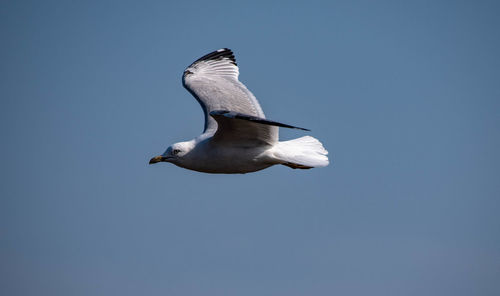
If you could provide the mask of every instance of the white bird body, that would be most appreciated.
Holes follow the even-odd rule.
[[[195,144],[192,150],[179,161],[175,164],[184,168],[207,173],[224,173],[228,174],[237,173],[246,173],[260,170],[276,164],[270,155],[270,147],[265,146],[248,148],[234,146],[220,145],[210,137]]]
[[[273,165],[281,164],[294,168],[306,169],[328,165],[327,152],[319,141],[313,137],[307,136],[289,141],[278,142],[278,127],[305,129],[267,120],[256,98],[238,79],[239,70],[236,64],[233,53],[228,49],[220,49],[204,56],[193,63],[185,71],[183,77],[183,84],[186,88],[199,102],[205,114],[205,126],[203,134],[190,141],[173,144],[161,155],[151,159],[150,164],[160,162],[170,162],[180,167],[201,172],[212,173],[246,173],[261,170]]]

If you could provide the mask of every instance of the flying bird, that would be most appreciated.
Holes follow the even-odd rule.
[[[189,141],[176,143],[167,148],[164,153],[151,159],[148,163],[168,162],[183,168],[208,173],[222,173],[227,174],[255,172],[279,164],[295,169],[307,169],[327,166],[329,161],[327,156],[328,152],[318,140],[310,136],[306,136],[288,141],[279,141],[278,133],[279,127],[290,128],[308,131],[310,130],[266,119],[262,110],[255,96],[238,80],[239,70],[233,53],[230,49],[224,48],[205,55],[194,62],[184,71],[182,79],[183,85],[196,99],[200,104],[204,112],[205,118],[204,130],[201,135]]]

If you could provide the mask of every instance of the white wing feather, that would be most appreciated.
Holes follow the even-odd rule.
[[[217,122],[208,114],[215,110],[227,110],[258,117],[265,118],[264,114],[256,98],[238,79],[239,71],[233,54],[231,50],[224,48],[208,54],[197,60],[186,69],[183,76],[183,85],[197,100],[200,104],[205,114],[205,125],[204,132],[213,134],[217,129]]]

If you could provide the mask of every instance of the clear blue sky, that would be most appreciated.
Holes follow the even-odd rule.
[[[500,9],[497,1],[249,1],[245,3],[209,1],[2,1],[0,5],[1,62],[0,97],[1,166],[0,173],[0,295],[180,295],[500,295],[500,55]],[[203,128],[202,108],[181,85],[182,70],[198,57],[223,46],[234,50],[240,69],[240,78],[256,96],[270,119],[312,129],[311,135],[323,141],[334,163],[326,168],[301,171],[279,166],[248,175],[210,175],[184,170],[169,164],[148,165],[148,160],[172,143],[197,136]],[[302,131],[282,130],[284,140],[305,135]]]

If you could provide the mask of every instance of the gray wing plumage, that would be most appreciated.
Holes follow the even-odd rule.
[[[291,128],[309,131],[308,129],[298,127],[273,121],[258,117],[232,111],[220,110],[216,110],[209,113],[218,123],[218,128],[213,137],[215,141],[224,141],[233,145],[249,147],[268,145],[274,145],[278,140],[278,128],[281,127]]]
[[[210,116],[210,112],[217,110],[227,110],[262,118],[266,118],[256,98],[238,79],[239,71],[233,54],[230,49],[224,48],[208,54],[195,61],[184,71],[183,78],[183,85],[197,100],[200,104],[205,114],[205,123],[204,132],[216,133],[217,127],[217,122]],[[276,134],[277,139],[277,128],[276,131],[268,131]]]

